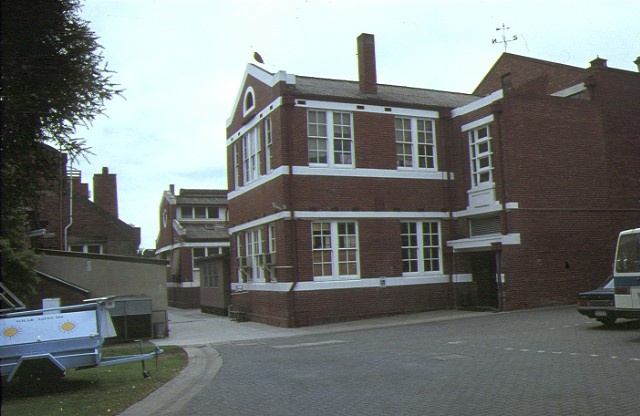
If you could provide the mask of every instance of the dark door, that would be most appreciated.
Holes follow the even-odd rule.
[[[498,287],[496,279],[497,272],[496,263],[496,257],[494,252],[471,253],[472,272],[473,280],[477,286],[478,307],[499,308],[498,295]]]

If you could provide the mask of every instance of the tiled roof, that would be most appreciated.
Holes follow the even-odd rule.
[[[196,196],[182,197],[178,196],[176,199],[178,205],[190,205],[223,206],[228,206],[227,198],[217,197],[194,197]]]
[[[353,81],[339,80],[296,76],[296,82],[293,88],[296,93],[318,96],[337,97],[352,100],[374,99],[380,101],[402,104],[409,106],[416,104],[426,106],[453,108],[462,106],[477,100],[482,97],[469,94],[399,86],[379,84],[377,95],[363,95],[359,90],[359,82]]]
[[[219,206],[228,206],[227,197],[227,190],[205,189],[181,189],[180,194],[176,196],[176,200],[177,204],[186,205],[196,205]]]
[[[229,236],[228,229],[225,225],[217,223],[202,223],[180,222],[181,227],[186,230],[186,240],[228,240]]]

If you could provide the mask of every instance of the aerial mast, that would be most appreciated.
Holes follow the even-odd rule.
[[[504,50],[506,53],[508,41],[509,42],[515,41],[518,40],[517,35],[513,35],[511,39],[507,39],[506,33],[507,32],[505,31],[510,29],[510,27],[506,27],[504,23],[503,22],[502,27],[500,27],[496,28],[496,31],[502,31],[502,41],[498,41],[496,38],[492,39],[492,44],[497,44],[501,43],[504,44]]]

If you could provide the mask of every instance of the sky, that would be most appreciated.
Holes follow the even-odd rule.
[[[79,127],[75,136],[84,139],[93,153],[75,162],[74,169],[81,169],[83,182],[92,184],[93,176],[105,167],[117,175],[120,220],[141,228],[141,249],[154,249],[159,227],[159,206],[164,192],[173,183],[177,192],[181,189],[226,189],[226,124],[234,105],[247,64],[254,63],[253,54],[258,51],[265,63],[258,65],[270,72],[284,71],[297,75],[357,81],[356,37],[363,32],[375,35],[377,83],[459,92],[471,93],[505,50],[502,38],[504,24],[508,41],[507,52],[584,68],[597,56],[608,60],[608,66],[637,72],[634,60],[640,56],[640,3],[636,0],[509,0],[135,0],[84,0],[80,14],[98,38],[106,67],[113,72],[111,80],[125,91],[106,103],[105,114],[97,117],[89,128]]]

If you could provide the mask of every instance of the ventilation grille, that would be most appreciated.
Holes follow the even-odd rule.
[[[495,217],[489,217],[474,219],[470,220],[470,233],[471,237],[476,236],[491,234],[501,234],[501,224],[500,217]]]

